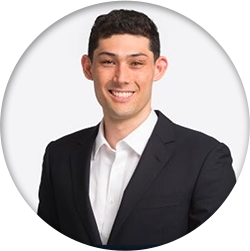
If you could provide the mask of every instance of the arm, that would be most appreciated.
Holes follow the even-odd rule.
[[[207,220],[221,205],[225,200],[233,188],[236,182],[235,175],[232,166],[232,160],[230,152],[226,145],[220,144],[213,148],[207,156],[204,162],[202,167],[194,189],[191,204],[189,215],[189,232],[193,230],[199,226]]]
[[[46,149],[43,162],[43,167],[41,181],[39,191],[39,196],[38,215],[47,223],[52,227],[59,231],[59,224],[56,205],[54,196],[53,185],[51,179],[51,174],[49,163],[49,151],[50,143]]]

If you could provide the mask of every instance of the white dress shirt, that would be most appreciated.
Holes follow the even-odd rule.
[[[124,191],[130,180],[133,174],[141,156],[154,128],[158,118],[154,111],[152,110],[149,116],[142,124],[126,137],[117,143],[116,150],[112,149],[104,137],[103,122],[101,122],[92,153],[90,171],[90,182],[89,193],[91,204],[97,225],[100,234],[101,240],[104,245],[107,244],[108,239],[115,219],[123,196]]]

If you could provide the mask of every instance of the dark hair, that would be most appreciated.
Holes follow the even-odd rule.
[[[160,55],[160,45],[158,29],[152,20],[148,16],[143,13],[132,10],[127,10],[121,9],[119,10],[114,10],[105,15],[101,15],[97,17],[91,31],[89,39],[88,51],[88,55],[92,61],[93,57],[94,50],[98,47],[98,43],[101,38],[108,38],[112,36],[112,35],[123,34],[140,35],[146,37],[150,40],[150,47],[149,49],[153,52],[155,61]]]

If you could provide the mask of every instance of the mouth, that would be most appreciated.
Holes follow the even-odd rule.
[[[121,91],[113,90],[109,90],[109,91],[113,97],[121,99],[127,99],[131,97],[135,92],[133,91]]]

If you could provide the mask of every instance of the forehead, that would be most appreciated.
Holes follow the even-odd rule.
[[[150,50],[150,43],[149,39],[143,36],[126,34],[119,35],[112,35],[111,37],[107,38],[103,38],[99,40],[98,46],[95,51],[99,54],[103,51],[105,51],[116,54],[131,54],[136,53],[153,54]]]

